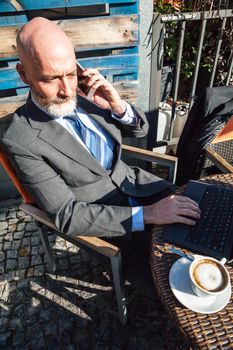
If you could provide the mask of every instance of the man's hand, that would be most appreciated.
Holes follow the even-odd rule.
[[[188,197],[182,196],[171,195],[153,204],[143,207],[144,213],[144,224],[164,224],[179,223],[191,225],[195,225],[196,222],[200,217],[201,212],[197,203]]]
[[[120,97],[118,93],[111,83],[106,80],[99,72],[97,69],[86,68],[82,74],[85,77],[89,77],[87,83],[85,84],[93,90],[91,91],[95,91],[93,96],[91,100],[102,108],[108,109],[119,117],[123,116],[126,110],[126,105],[124,101]]]

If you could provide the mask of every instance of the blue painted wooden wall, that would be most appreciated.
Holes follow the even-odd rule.
[[[79,8],[81,14],[76,14],[75,18],[85,18],[92,17],[96,8],[96,16],[100,16],[104,5],[107,11],[101,16],[113,16],[134,14],[138,15],[138,1],[132,0],[122,1],[124,0],[109,0],[107,1],[95,0],[20,0],[11,2],[7,0],[1,0],[0,5],[0,26],[21,25],[25,23],[31,18],[42,14],[50,18],[54,19],[52,12],[55,12],[55,9],[63,9],[64,12],[57,13],[55,19],[69,19],[74,17],[73,12]],[[139,42],[130,47],[101,47],[98,52],[98,48],[87,50],[79,50],[78,56],[81,64],[85,67],[94,67],[99,69],[103,75],[107,76],[113,82],[121,80],[137,80],[138,76],[138,52]],[[16,94],[25,93],[24,84],[20,79],[15,70],[15,65],[17,61],[17,57],[12,58],[0,58],[0,97],[15,93],[8,90],[16,89]],[[0,51],[1,49],[1,41],[3,37],[0,41]],[[91,14],[88,16],[88,11]],[[139,15],[137,20],[139,22]]]

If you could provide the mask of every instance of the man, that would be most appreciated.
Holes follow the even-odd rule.
[[[95,91],[92,102],[76,94],[78,82],[75,53],[70,41],[61,29],[55,24],[46,19],[37,17],[22,27],[17,38],[17,44],[20,61],[16,66],[22,80],[30,86],[30,95],[25,105],[17,110],[11,124],[2,139],[3,144],[20,180],[39,206],[49,215],[58,229],[71,236],[75,234],[101,236],[125,236],[135,231],[143,231],[146,224],[165,224],[177,222],[193,225],[200,216],[200,211],[197,204],[189,198],[176,196],[172,192],[171,184],[137,168],[130,168],[120,160],[122,135],[141,137],[146,135],[148,126],[145,115],[136,108],[125,103],[111,84],[95,69],[86,69],[82,75],[87,78],[87,85]]]

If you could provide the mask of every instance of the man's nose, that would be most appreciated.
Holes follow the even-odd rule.
[[[68,97],[72,94],[72,90],[70,86],[67,78],[63,78],[60,80],[59,93],[60,95],[64,97]]]

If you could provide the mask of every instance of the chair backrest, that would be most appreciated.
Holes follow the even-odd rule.
[[[1,146],[0,149],[0,163],[3,167],[15,186],[22,197],[24,202],[27,203],[33,203],[34,201],[30,195],[25,189],[21,183],[20,182],[5,152]],[[9,124],[13,115],[11,114],[4,117],[0,118],[0,138],[6,128]]]
[[[10,162],[1,147],[0,150],[0,162],[4,169],[11,179],[13,183],[22,197],[24,202],[27,203],[33,203],[34,201],[30,195],[25,189],[18,179],[14,170]]]
[[[203,93],[195,102],[189,114],[187,121],[183,130],[178,144],[176,156],[178,157],[177,184],[180,185],[191,179],[197,179],[199,178],[204,167],[206,167],[205,160],[205,150],[212,142],[219,132],[225,125],[232,116],[233,106],[233,86],[229,86],[225,87],[206,88]],[[233,154],[232,149],[230,149],[230,153]],[[217,151],[216,146],[215,149]]]
[[[211,143],[212,145],[215,144],[226,141],[233,140],[233,114],[226,124],[220,131],[216,136]]]

